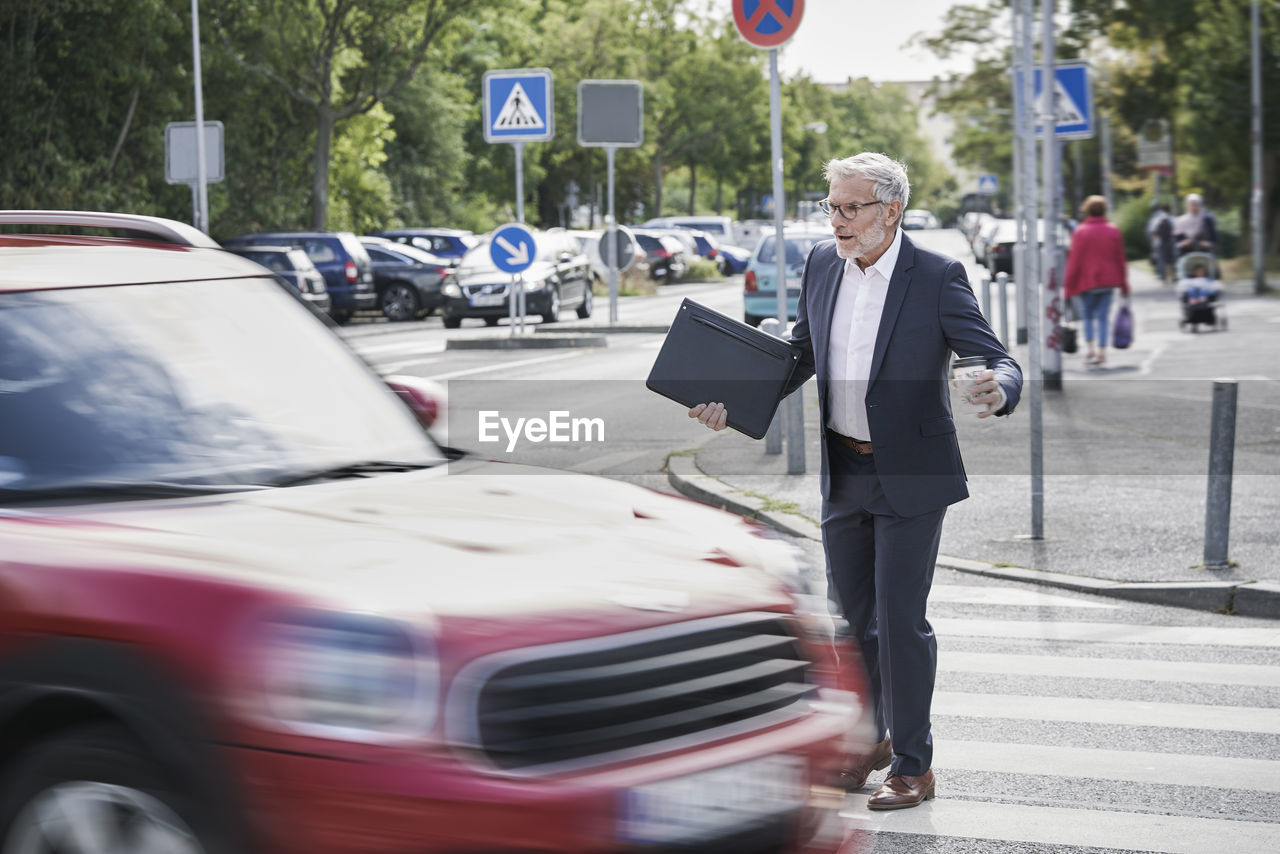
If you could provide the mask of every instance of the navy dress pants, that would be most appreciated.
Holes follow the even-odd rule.
[[[896,516],[886,500],[875,467],[874,455],[860,455],[840,442],[828,440],[829,497],[823,503],[822,527],[828,582],[847,621],[852,642],[860,650],[870,689],[878,741],[891,734],[894,755],[889,773],[919,776],[931,768],[933,747],[930,726],[930,712],[936,672],[936,640],[926,616],[926,605],[934,571],[945,508],[912,517]]]

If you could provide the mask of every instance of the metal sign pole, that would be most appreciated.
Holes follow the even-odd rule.
[[[615,160],[616,148],[610,145],[606,148],[607,170],[607,226],[606,243],[608,256],[606,260],[609,271],[609,320],[611,325],[618,324],[618,294],[619,288],[617,254],[617,237],[615,207]]]
[[[508,297],[509,315],[509,336],[514,338],[517,334],[517,287],[521,277],[519,274],[513,274],[512,280],[509,289]]]
[[[1266,291],[1264,209],[1263,201],[1262,122],[1263,110],[1259,7],[1257,0],[1251,1],[1251,125],[1252,173],[1253,183],[1250,216],[1252,221],[1254,290],[1257,295]]]
[[[201,61],[198,8],[198,0],[192,0],[191,5],[193,44],[194,97],[195,109],[197,161],[197,218],[196,227],[203,232],[208,232],[207,170],[204,133]]]
[[[1044,325],[1038,346],[1043,348],[1043,382],[1046,389],[1060,389],[1062,385],[1061,358],[1057,343],[1059,336],[1057,325],[1059,314],[1056,238],[1056,227],[1061,207],[1059,143],[1057,136],[1057,118],[1055,44],[1054,0],[1042,0],[1042,84],[1044,110],[1042,117],[1044,131],[1043,148],[1043,254],[1041,275],[1044,289],[1042,309]]]
[[[1043,473],[1043,385],[1041,373],[1040,298],[1040,262],[1037,234],[1038,194],[1036,178],[1036,142],[1034,128],[1034,6],[1032,0],[1019,0],[1024,36],[1022,45],[1023,75],[1022,112],[1024,153],[1022,163],[1025,170],[1023,186],[1027,196],[1024,203],[1026,247],[1023,251],[1026,280],[1018,288],[1024,292],[1027,325],[1030,426],[1031,516],[1031,539],[1043,539],[1044,478]]]
[[[523,159],[522,155],[524,142],[514,142],[513,146],[515,161],[516,209],[517,222],[525,224],[524,208],[523,168],[522,167]]]

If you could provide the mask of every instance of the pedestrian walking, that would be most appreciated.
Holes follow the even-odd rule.
[[[818,204],[831,220],[835,237],[812,248],[804,269],[797,319],[790,338],[802,355],[786,392],[791,393],[816,373],[824,436],[821,467],[822,527],[828,579],[868,674],[877,743],[856,767],[845,769],[846,789],[861,789],[872,771],[888,767],[889,775],[867,802],[872,810],[912,807],[935,795],[930,714],[936,671],[936,642],[925,612],[946,508],[968,496],[948,390],[949,353],[983,361],[967,397],[979,418],[1012,413],[1020,395],[1023,374],[984,319],[960,262],[917,246],[898,227],[910,193],[906,167],[882,154],[864,153],[826,163],[829,196]],[[724,429],[727,417],[722,403],[691,407],[688,414],[713,429]]]
[[[1158,277],[1163,284],[1169,284],[1173,279],[1176,251],[1174,235],[1174,220],[1170,213],[1168,203],[1157,202],[1153,204],[1154,211],[1147,224],[1147,232],[1150,241],[1152,262]]]
[[[1099,367],[1105,365],[1110,325],[1110,309],[1115,291],[1119,288],[1127,302],[1130,294],[1127,276],[1127,264],[1121,231],[1107,219],[1107,205],[1104,197],[1095,195],[1087,198],[1082,206],[1083,221],[1072,237],[1064,281],[1064,295],[1069,299],[1078,298],[1087,348],[1085,362],[1086,366]]]
[[[1217,256],[1218,236],[1215,216],[1204,207],[1202,195],[1193,193],[1185,196],[1185,213],[1175,221],[1175,238],[1179,258],[1191,252],[1204,252]],[[1216,271],[1210,271],[1212,275],[1216,276]]]

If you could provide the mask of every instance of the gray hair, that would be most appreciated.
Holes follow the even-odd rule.
[[[829,183],[838,179],[862,177],[871,181],[874,186],[873,190],[876,200],[887,202],[899,201],[904,212],[907,207],[910,189],[906,165],[881,153],[863,152],[847,158],[830,160],[824,165],[823,178]]]

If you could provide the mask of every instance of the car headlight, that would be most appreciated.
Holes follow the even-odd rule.
[[[433,726],[439,697],[439,667],[432,643],[408,624],[377,615],[303,609],[274,617],[265,622],[260,638],[266,712],[272,719],[304,734],[355,741],[388,741],[419,737]]]
[[[533,280],[526,279],[524,282],[524,290],[527,292],[533,292],[541,290],[546,287],[546,280],[541,279]]]
[[[442,292],[444,296],[452,298],[459,298],[463,296],[461,289],[455,281],[450,280],[446,280],[442,286]]]

